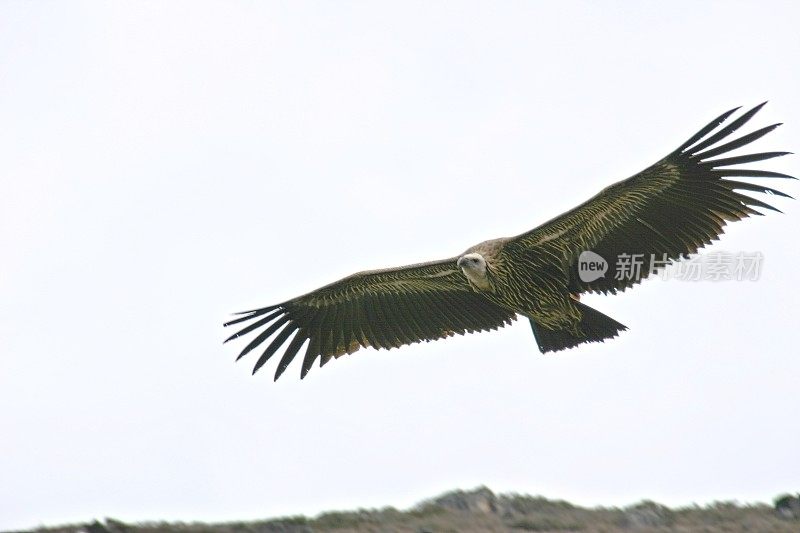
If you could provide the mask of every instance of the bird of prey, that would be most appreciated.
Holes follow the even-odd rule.
[[[738,190],[790,197],[775,189],[730,178],[796,178],[777,172],[737,167],[741,165],[784,155],[790,152],[767,152],[717,157],[755,141],[781,124],[774,124],[729,141],[729,137],[761,110],[763,103],[729,121],[739,108],[724,112],[664,158],[630,178],[614,183],[581,205],[521,235],[486,241],[468,248],[464,253],[447,259],[399,267],[360,272],[279,304],[244,312],[224,326],[244,325],[225,342],[256,331],[255,337],[240,351],[239,359],[274,336],[254,365],[254,374],[288,341],[274,376],[275,381],[307,342],[300,375],[303,379],[318,357],[322,366],[332,359],[367,347],[392,349],[403,345],[503,327],[520,315],[528,319],[540,351],[546,353],[615,337],[627,327],[579,301],[581,293],[615,293],[633,286],[650,273],[699,249],[720,237],[726,223],[761,214],[756,208],[779,210]],[[619,275],[618,256],[641,257],[640,276]],[[606,271],[582,275],[578,264],[587,258],[606,262]]]

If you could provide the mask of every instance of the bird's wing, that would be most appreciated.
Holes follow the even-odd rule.
[[[275,336],[255,364],[254,373],[292,336],[274,375],[277,380],[305,342],[309,341],[302,364],[301,379],[320,355],[320,367],[334,357],[353,352],[362,347],[391,348],[416,342],[433,340],[467,332],[496,329],[510,323],[516,314],[492,303],[473,290],[456,265],[457,258],[388,269],[368,271],[355,274],[284,303],[242,313],[241,317],[229,322],[224,326],[250,322],[244,328],[229,337],[227,341],[258,330],[259,334],[240,352],[240,358],[270,338]]]
[[[588,201],[536,228],[512,239],[507,245],[509,252],[528,253],[544,252],[561,263],[560,267],[570,272],[569,289],[576,293],[591,291],[603,293],[621,291],[641,281],[655,267],[694,252],[719,237],[726,222],[762,214],[753,207],[779,211],[769,204],[736,191],[749,191],[789,197],[775,189],[732,179],[740,177],[763,178],[795,178],[778,172],[729,167],[784,155],[790,152],[766,152],[720,158],[716,157],[751,143],[780,125],[774,124],[727,142],[719,144],[753,117],[764,104],[762,103],[731,122],[724,123],[738,108],[726,112],[703,128],[668,156],[634,176],[609,186]],[[578,258],[583,251],[592,251],[607,260],[608,270],[604,277],[588,282],[582,281],[577,270]],[[629,263],[634,259],[641,269],[641,276],[631,276]]]

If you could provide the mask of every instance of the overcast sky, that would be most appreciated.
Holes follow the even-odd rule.
[[[726,499],[769,501],[779,492],[800,490],[797,319],[798,203],[767,197],[783,211],[733,226],[712,251],[761,252],[765,259],[757,282],[689,282],[653,280],[620,296],[587,298],[588,303],[631,328],[618,339],[552,355],[540,355],[526,320],[499,331],[385,351],[363,350],[300,378],[298,362],[273,384],[274,362],[252,377],[253,356],[233,364],[240,345],[222,345],[229,313],[282,301],[359,270],[454,256],[478,241],[524,232],[663,157],[721,111],[771,100],[749,128],[786,122],[754,147],[760,150],[800,150],[800,9],[795,2],[624,3],[566,2],[34,2],[6,0],[0,11],[0,530],[113,516],[123,520],[231,520],[384,505],[404,507],[445,490],[486,484],[495,491],[518,491],[590,505],[625,505],[648,497],[670,505]],[[759,167],[799,174],[796,156],[762,163]],[[797,182],[771,184],[797,197]]]

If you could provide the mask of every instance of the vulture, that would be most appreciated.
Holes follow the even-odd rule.
[[[225,325],[242,327],[224,342],[252,333],[256,334],[240,352],[237,360],[271,339],[255,363],[253,374],[288,342],[275,371],[276,381],[305,344],[300,375],[302,380],[319,357],[321,367],[332,359],[367,347],[391,349],[403,345],[503,327],[520,315],[529,320],[537,346],[543,354],[616,337],[626,326],[579,301],[582,293],[614,294],[632,287],[650,274],[697,251],[720,236],[726,223],[763,213],[755,209],[780,210],[741,191],[791,197],[775,189],[734,178],[797,178],[777,172],[744,168],[739,165],[782,156],[790,152],[764,152],[730,156],[728,152],[752,143],[781,124],[773,124],[731,140],[731,136],[763,107],[763,103],[731,119],[740,107],[723,113],[658,162],[631,177],[608,186],[586,202],[523,234],[478,243],[459,255],[445,259],[399,267],[360,272],[279,304],[239,313]],[[642,258],[641,276],[621,276],[615,259],[623,254]],[[607,261],[605,272],[583,277],[577,265],[585,254]]]

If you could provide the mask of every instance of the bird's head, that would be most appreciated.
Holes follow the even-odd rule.
[[[478,253],[467,253],[458,258],[457,265],[468,278],[473,279],[474,277],[485,278],[487,269],[486,261],[482,255]]]

